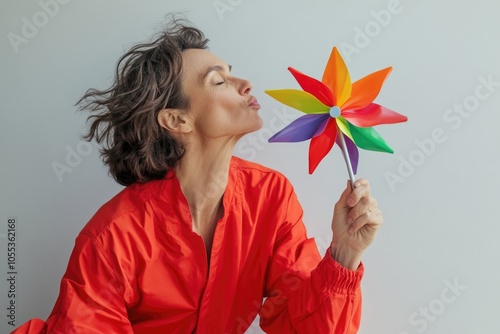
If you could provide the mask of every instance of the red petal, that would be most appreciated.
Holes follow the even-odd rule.
[[[350,97],[344,104],[345,105],[340,106],[343,111],[350,110],[354,110],[366,107],[368,105],[373,102],[378,95],[384,82],[389,74],[392,70],[392,67],[389,67],[370,74],[352,84],[352,89]]]
[[[334,101],[332,92],[330,90],[324,83],[306,75],[298,71],[291,67],[287,68],[292,74],[295,78],[303,90],[311,94],[317,98],[320,102],[330,107],[334,105]]]
[[[334,144],[337,136],[337,131],[336,122],[334,118],[330,118],[323,133],[320,135],[311,139],[310,143],[309,152],[309,173],[312,174],[321,161],[326,155],[330,151]]]
[[[375,103],[371,103],[366,107],[361,109],[342,112],[342,116],[350,122],[356,126],[361,127],[370,127],[382,124],[391,124],[396,123],[403,122],[407,121],[407,117]]]

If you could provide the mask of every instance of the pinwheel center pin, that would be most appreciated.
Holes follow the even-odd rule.
[[[341,114],[341,110],[338,106],[334,106],[330,108],[329,113],[332,118],[335,118],[340,116]]]

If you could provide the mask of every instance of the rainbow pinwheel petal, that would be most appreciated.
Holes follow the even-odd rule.
[[[357,172],[359,157],[359,152],[356,145],[349,137],[344,134],[341,134],[345,137],[344,138],[348,152],[349,158],[351,162],[351,167],[352,165],[354,174],[358,173]],[[339,137],[337,137],[336,143],[340,146],[342,145],[339,142]]]
[[[312,174],[323,158],[326,156],[333,146],[337,137],[337,129],[335,120],[332,118],[330,118],[322,134],[315,137],[311,139],[309,149],[309,173]]]
[[[389,67],[370,74],[353,83],[346,65],[337,49],[333,47],[321,81],[313,78],[291,67],[288,68],[303,90],[292,89],[266,90],[266,93],[280,102],[307,114],[300,117],[270,138],[268,142],[296,142],[310,139],[309,154],[309,173],[312,174],[321,161],[329,152],[336,142],[340,146],[340,139],[343,135],[347,155],[355,173],[357,169],[359,157],[358,147],[367,150],[394,153],[377,131],[372,126],[397,123],[407,121],[407,117],[373,102],[380,92],[382,86],[393,67]]]
[[[368,150],[384,152],[391,153],[395,152],[390,148],[379,134],[372,127],[360,128],[362,127],[357,127],[349,123],[346,123],[352,136],[354,141],[358,147]]]
[[[367,106],[361,109],[353,111],[343,111],[342,115],[348,121],[356,126],[361,127],[369,127],[384,124],[391,124],[401,122],[405,122],[407,119],[407,117],[375,103],[372,103]]]
[[[295,120],[290,124],[270,138],[269,137],[269,142],[297,142],[304,141],[310,139],[315,136],[321,124],[328,120],[329,116],[328,114],[307,114]]]
[[[328,112],[330,108],[322,103],[313,95],[309,93],[303,91],[291,89],[285,89],[281,90],[266,90],[265,92],[272,97],[282,103],[286,105],[308,114],[317,113],[323,113]]]
[[[296,70],[289,66],[289,70],[295,78],[303,90],[311,94],[317,98],[321,103],[327,106],[332,106],[335,104],[333,95],[330,89],[322,82],[308,76]]]
[[[338,51],[336,47],[334,47],[331,53],[330,57],[328,61],[323,75],[322,82],[329,87],[332,92],[335,99],[335,104],[338,106],[342,106],[347,99],[351,96],[351,91],[352,89],[350,75],[346,65],[343,59]]]
[[[343,110],[353,110],[360,109],[365,107],[372,102],[378,95],[385,80],[392,70],[392,66],[368,75],[361,79],[355,82],[352,86],[351,96],[349,98],[342,106]]]

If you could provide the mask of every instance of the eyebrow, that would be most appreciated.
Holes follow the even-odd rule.
[[[209,67],[205,73],[202,77],[202,81],[203,80],[212,72],[215,71],[220,72],[224,72],[226,68],[224,66],[220,65],[215,65],[210,67]],[[229,71],[230,73],[232,69],[232,65],[228,65]]]

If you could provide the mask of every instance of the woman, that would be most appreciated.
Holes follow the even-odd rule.
[[[363,273],[361,257],[382,223],[382,217],[366,180],[357,180],[352,190],[349,184],[335,206],[332,222],[333,237],[331,246],[322,258],[313,239],[308,239],[302,219],[302,210],[291,185],[283,175],[267,168],[232,156],[233,148],[242,136],[262,127],[258,102],[251,94],[251,83],[232,75],[230,66],[206,49],[207,40],[201,31],[176,20],[155,42],[135,46],[119,61],[113,86],[106,91],[89,90],[83,98],[83,107],[97,113],[88,118],[93,121],[86,139],[105,144],[101,152],[112,176],[126,188],[101,207],[79,234],[60,288],[60,294],[48,320],[32,319],[13,333],[243,333],[259,313],[262,329],[268,333],[356,333],[359,326],[361,305],[360,281]]]

